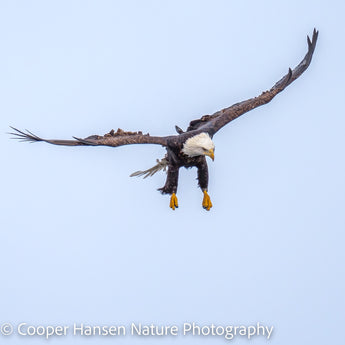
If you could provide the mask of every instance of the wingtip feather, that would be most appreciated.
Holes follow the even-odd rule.
[[[311,40],[310,39],[309,35],[307,35],[307,41],[309,49],[311,48],[312,44]]]
[[[319,31],[314,28],[313,31],[312,38],[311,40],[308,34],[307,37],[307,41],[309,49],[310,51],[314,46],[315,48],[316,42],[318,38]]]
[[[10,126],[9,127],[15,131],[8,134],[15,136],[11,139],[16,139],[20,141],[33,142],[42,141],[44,140],[40,138],[31,132],[27,130],[26,131],[26,132],[20,130],[14,127]]]

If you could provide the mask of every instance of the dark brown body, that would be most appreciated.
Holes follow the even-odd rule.
[[[199,185],[202,191],[207,190],[208,184],[208,168],[205,156],[200,156],[190,157],[186,155],[182,152],[183,146],[186,139],[182,142],[178,135],[167,142],[167,154],[166,158],[168,162],[168,169],[166,182],[163,188],[157,189],[163,194],[169,194],[176,193],[178,185],[179,169],[182,167],[188,168],[195,167],[198,169],[198,179]]]

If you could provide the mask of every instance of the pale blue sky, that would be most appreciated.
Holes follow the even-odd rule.
[[[4,1],[0,1],[0,29],[1,45],[0,66],[2,179],[0,257],[1,261],[0,322],[64,325],[79,322],[97,324],[128,324],[132,322],[172,324],[194,321],[201,324],[248,325],[259,322],[275,327],[270,344],[343,344],[342,330],[345,322],[344,243],[345,218],[344,111],[344,5],[342,1],[49,1]],[[169,209],[169,198],[156,191],[166,181],[164,173],[145,180],[129,178],[131,172],[152,166],[165,152],[160,146],[131,146],[119,148],[70,148],[42,144],[25,144],[8,139],[8,125],[28,129],[46,138],[72,138],[105,133],[112,129],[139,130],[157,135],[174,134],[174,124],[186,129],[189,121],[260,93],[270,87],[301,60],[307,49],[306,37],[315,26],[321,32],[311,66],[304,75],[267,105],[251,112],[230,124],[215,136],[216,160],[209,163],[210,177],[209,193],[215,207],[208,213],[201,208],[202,194],[197,186],[195,169],[181,170],[178,194],[180,208],[174,212]],[[224,343],[223,338],[125,338],[88,339],[89,345],[116,342],[123,344],[207,344]],[[40,344],[46,340],[21,338],[14,335],[0,340],[10,344]],[[86,339],[69,337],[50,340],[50,344],[83,343]],[[264,344],[266,340],[256,337],[251,344]],[[235,339],[234,344],[248,343],[245,339]]]

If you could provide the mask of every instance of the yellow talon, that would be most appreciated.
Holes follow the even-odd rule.
[[[205,210],[209,211],[212,207],[213,206],[209,195],[208,194],[206,190],[204,190],[203,193],[204,193],[204,197],[203,200],[202,205]]]
[[[176,207],[177,209],[178,207],[178,200],[175,193],[174,192],[171,196],[170,203],[170,209],[171,207],[174,211]]]

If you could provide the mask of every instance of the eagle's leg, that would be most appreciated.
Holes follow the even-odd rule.
[[[203,191],[204,195],[202,205],[205,210],[209,211],[212,207],[213,206],[209,195],[208,194],[206,190]]]
[[[170,209],[171,207],[173,211],[176,208],[178,208],[178,201],[176,195],[178,183],[179,169],[179,167],[175,166],[169,165],[168,169],[166,182],[164,186],[158,190],[163,194],[169,194],[171,195],[170,202]]]
[[[175,208],[178,208],[178,200],[175,193],[174,192],[171,196],[170,201],[170,208],[172,208],[172,210],[175,210]]]
[[[208,168],[205,156],[201,163],[197,166],[198,170],[198,177],[199,185],[204,195],[202,203],[202,207],[206,210],[208,211],[213,207],[210,197],[207,192],[208,186]]]

